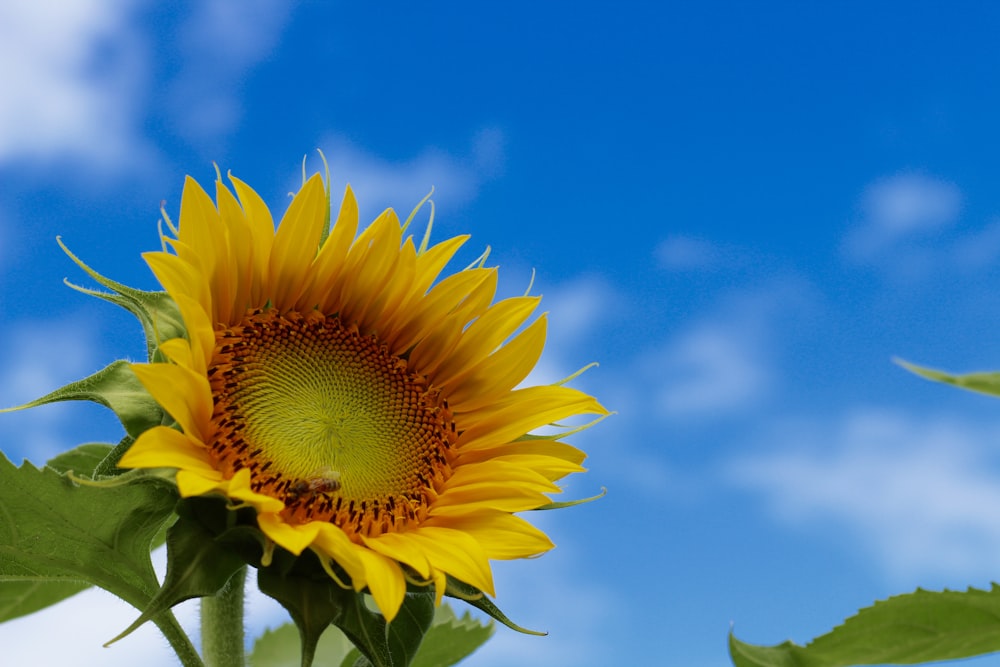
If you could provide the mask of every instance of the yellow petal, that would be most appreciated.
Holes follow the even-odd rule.
[[[442,389],[449,398],[450,405],[456,413],[471,411],[495,403],[498,395],[508,393],[529,374],[540,358],[546,338],[547,320],[544,314],[508,343],[487,358],[446,380],[438,380]]]
[[[291,308],[302,293],[307,289],[312,278],[310,268],[319,248],[319,243],[323,230],[327,202],[322,178],[316,173],[304,185],[292,201],[276,232],[269,265],[269,285],[274,305],[283,311]]]
[[[258,513],[258,523],[262,532],[275,543],[296,555],[300,554],[315,541],[320,531],[319,522],[311,522],[304,524],[289,524],[276,513]]]
[[[262,307],[269,298],[266,289],[268,282],[268,270],[275,231],[273,219],[267,206],[256,192],[242,181],[230,175],[229,177],[236,191],[245,214],[247,225],[251,238],[253,273],[254,282],[250,286],[250,302],[247,307],[252,308]]]
[[[495,409],[488,412],[480,411],[475,414],[476,422],[467,426],[457,442],[458,447],[486,448],[511,441],[537,428],[558,422],[568,417],[583,414],[606,414],[607,412],[592,396],[566,386],[536,386],[513,391],[504,399],[496,402]]]
[[[399,533],[387,533],[376,537],[363,538],[365,545],[377,552],[411,567],[422,577],[426,579],[430,577],[430,567],[425,555],[414,541],[409,539],[410,533],[403,534]]]
[[[450,517],[433,517],[427,522],[427,526],[439,526],[457,530],[472,536],[483,548],[488,558],[502,560],[534,557],[551,549],[555,546],[545,534],[521,518],[505,512],[485,511],[475,511],[467,514]]]
[[[495,594],[491,570],[484,550],[472,536],[462,531],[431,526],[419,528],[405,533],[406,538],[416,543],[424,553],[433,567],[449,574],[491,595]]]
[[[526,321],[541,300],[537,297],[517,297],[504,300],[492,306],[465,329],[460,342],[454,351],[441,365],[436,374],[436,381],[441,384],[447,384],[450,378],[463,373],[469,368],[479,363],[492,353]]]
[[[203,444],[197,443],[177,430],[164,426],[157,426],[143,432],[121,458],[119,465],[125,468],[167,468],[190,469],[208,473],[214,469]]]
[[[184,367],[166,363],[154,364],[131,364],[130,367],[142,384],[158,403],[181,427],[185,434],[202,442],[208,442],[207,432],[212,410],[212,396],[208,381],[204,375],[199,375]]]
[[[377,605],[387,621],[392,621],[398,612],[404,598],[406,589],[406,582],[400,566],[393,560],[375,552],[363,547],[358,547],[356,553],[364,568],[368,587]]]

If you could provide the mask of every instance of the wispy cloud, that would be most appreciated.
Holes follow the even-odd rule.
[[[900,242],[936,232],[948,227],[957,221],[962,205],[962,194],[954,183],[925,175],[909,173],[896,175],[878,181],[869,186],[863,197],[861,205],[863,221],[848,240],[848,249],[859,257],[870,257]]]
[[[434,200],[439,209],[445,211],[459,207],[475,197],[481,184],[496,173],[503,165],[503,135],[499,130],[488,128],[474,135],[468,154],[458,155],[433,147],[427,147],[411,158],[400,160],[390,160],[362,149],[343,137],[332,135],[320,142],[330,166],[334,193],[341,193],[348,181],[357,196],[363,222],[369,221],[385,208],[392,207],[403,218],[434,188]],[[436,218],[436,224],[448,224],[448,215]]]
[[[234,129],[242,117],[243,106],[241,86],[249,70],[268,56],[275,47],[287,21],[292,5],[282,0],[247,0],[235,3],[224,0],[210,0],[193,5],[193,11],[181,27],[179,42],[172,48],[178,48],[182,64],[165,97],[169,101],[171,117],[179,133],[189,141],[211,149]]]
[[[656,373],[660,378],[660,388],[656,394],[658,407],[665,413],[676,416],[694,416],[710,412],[717,413],[750,407],[763,397],[770,387],[772,380],[759,335],[726,325],[703,324],[683,333],[671,342],[656,364]]]
[[[910,414],[899,410],[866,410],[851,411],[837,420],[806,420],[767,437],[772,441],[797,443],[794,449],[777,450],[731,462],[725,473],[732,483],[761,495],[777,519],[796,525],[833,523],[858,538],[865,549],[875,556],[889,578],[906,578],[918,576],[988,577],[995,573],[995,555],[1000,548],[1000,475],[991,445],[1000,437],[1000,424],[979,425],[952,418]]]
[[[142,150],[145,142],[137,134],[136,114],[138,94],[144,82],[148,54],[132,20],[137,3],[133,0],[81,0],[69,3],[52,0],[17,0],[0,4],[0,89],[5,91],[0,110],[0,166],[13,160],[49,161],[57,157],[81,158],[102,167],[121,161],[134,162],[128,157]]]
[[[718,416],[745,410],[767,400],[777,381],[775,366],[782,325],[790,318],[803,313],[812,301],[808,286],[794,278],[772,281],[753,289],[739,290],[723,300],[713,313],[692,320],[688,326],[662,342],[659,351],[645,354],[636,371],[655,398],[655,411],[672,418],[701,418],[708,413]]]

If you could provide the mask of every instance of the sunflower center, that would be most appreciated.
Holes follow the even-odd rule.
[[[228,476],[243,468],[250,468],[252,489],[284,501],[286,519],[295,521],[330,520],[352,535],[373,535],[403,528],[424,518],[442,483],[451,475],[449,448],[457,435],[447,404],[423,377],[409,371],[405,360],[390,354],[375,336],[364,336],[342,324],[336,316],[323,317],[319,312],[278,314],[275,310],[249,312],[240,324],[216,333],[217,342],[209,374],[215,404],[213,418],[216,434],[209,448],[221,471]]]

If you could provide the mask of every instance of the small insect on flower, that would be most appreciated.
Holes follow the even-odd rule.
[[[340,473],[326,466],[321,470],[316,471],[313,475],[305,479],[298,480],[289,486],[285,496],[286,503],[295,503],[305,498],[321,494],[327,494],[336,492],[341,488]]]

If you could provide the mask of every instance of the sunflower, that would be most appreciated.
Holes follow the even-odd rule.
[[[546,316],[532,317],[540,298],[526,295],[494,302],[498,274],[482,262],[442,278],[443,269],[468,237],[456,237],[428,247],[429,226],[419,248],[390,208],[359,233],[357,204],[349,185],[332,227],[328,189],[318,173],[304,182],[276,229],[262,198],[242,181],[230,176],[234,193],[218,179],[215,202],[191,177],[184,182],[179,223],[160,251],[143,256],[181,312],[188,336],[161,342],[156,363],[131,365],[136,376],[175,423],[145,430],[119,463],[124,468],[174,468],[180,496],[223,495],[234,506],[255,508],[259,528],[271,543],[298,555],[311,548],[331,574],[346,573],[355,592],[367,589],[386,618],[392,620],[402,603],[408,582],[434,586],[438,604],[450,576],[495,596],[490,560],[532,557],[553,547],[546,535],[513,513],[547,506],[560,478],[581,470],[584,453],[552,436],[530,435],[533,430],[582,414],[607,414],[594,397],[560,384],[517,388],[539,360],[546,334]]]

